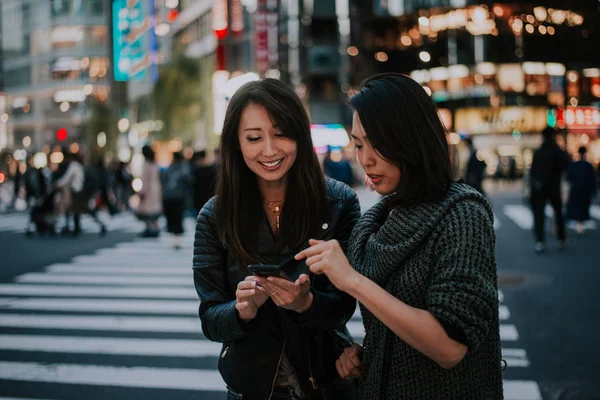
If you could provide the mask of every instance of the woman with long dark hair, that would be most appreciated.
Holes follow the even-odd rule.
[[[359,377],[360,399],[492,399],[502,399],[502,387],[493,213],[488,201],[477,191],[464,184],[453,183],[450,152],[445,130],[436,113],[435,105],[420,85],[406,76],[398,74],[382,74],[367,79],[359,92],[349,99],[354,112],[352,133],[359,161],[378,192],[385,196],[361,217],[352,234],[347,258],[335,240],[325,241],[310,240],[311,247],[297,255],[295,259],[305,259],[312,272],[326,275],[337,288],[355,297],[360,302],[366,333],[363,346],[354,345],[345,351],[336,364],[341,377]]]
[[[344,250],[351,231],[360,214],[358,198],[346,185],[324,178],[312,144],[309,120],[300,100],[291,88],[278,80],[266,79],[245,84],[232,97],[227,108],[220,145],[216,195],[200,211],[197,221],[193,264],[195,285],[200,299],[199,313],[204,334],[209,340],[224,343],[219,360],[219,370],[228,387],[230,399],[341,399],[352,398],[354,391],[352,383],[342,380],[336,371],[335,360],[352,341],[345,326],[355,310],[355,299],[336,289],[325,276],[312,276],[304,262],[294,260],[294,254],[308,246],[308,238],[337,239]],[[289,279],[278,277],[260,277],[252,275],[247,267],[251,264],[279,265]]]

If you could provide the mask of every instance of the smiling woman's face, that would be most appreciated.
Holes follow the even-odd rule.
[[[255,104],[250,104],[242,111],[238,132],[239,143],[244,160],[249,169],[254,172],[259,180],[269,185],[280,183],[284,183],[287,173],[295,162],[297,154],[297,145],[295,141],[283,135],[279,128],[274,124],[265,108]]]
[[[371,145],[357,112],[353,114],[352,137],[355,143],[357,158],[365,172],[373,184],[374,188],[379,194],[386,195],[395,191],[400,182],[401,175],[400,168],[396,165],[383,158]]]

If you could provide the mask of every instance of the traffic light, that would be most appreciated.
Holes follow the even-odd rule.
[[[556,126],[557,120],[557,112],[555,108],[551,108],[547,110],[547,125],[552,128],[553,128]]]
[[[67,139],[68,133],[66,128],[59,128],[57,131],[56,136],[59,141],[63,141]]]

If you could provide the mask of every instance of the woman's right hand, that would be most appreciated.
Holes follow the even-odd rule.
[[[235,306],[241,319],[247,321],[255,318],[259,308],[266,302],[269,297],[264,288],[258,286],[254,276],[248,276],[245,280],[240,282],[237,287],[236,294],[236,304]]]
[[[360,362],[360,357],[362,349],[361,345],[354,343],[352,346],[345,348],[344,351],[336,362],[336,368],[339,374],[342,379],[352,379],[360,377],[361,373]]]

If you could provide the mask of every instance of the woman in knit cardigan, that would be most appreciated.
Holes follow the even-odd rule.
[[[362,399],[453,399],[494,400],[503,398],[497,295],[495,247],[492,209],[484,197],[466,185],[452,182],[451,158],[445,130],[437,115],[435,105],[420,85],[406,76],[398,74],[375,75],[363,82],[361,90],[349,100],[354,112],[352,132],[358,159],[377,192],[385,196],[362,216],[352,232],[347,259],[336,241],[310,241],[311,247],[297,255],[297,259],[305,258],[313,273],[325,273],[333,285],[359,299],[366,333],[363,345],[347,348],[335,365],[344,378],[359,378]]]

